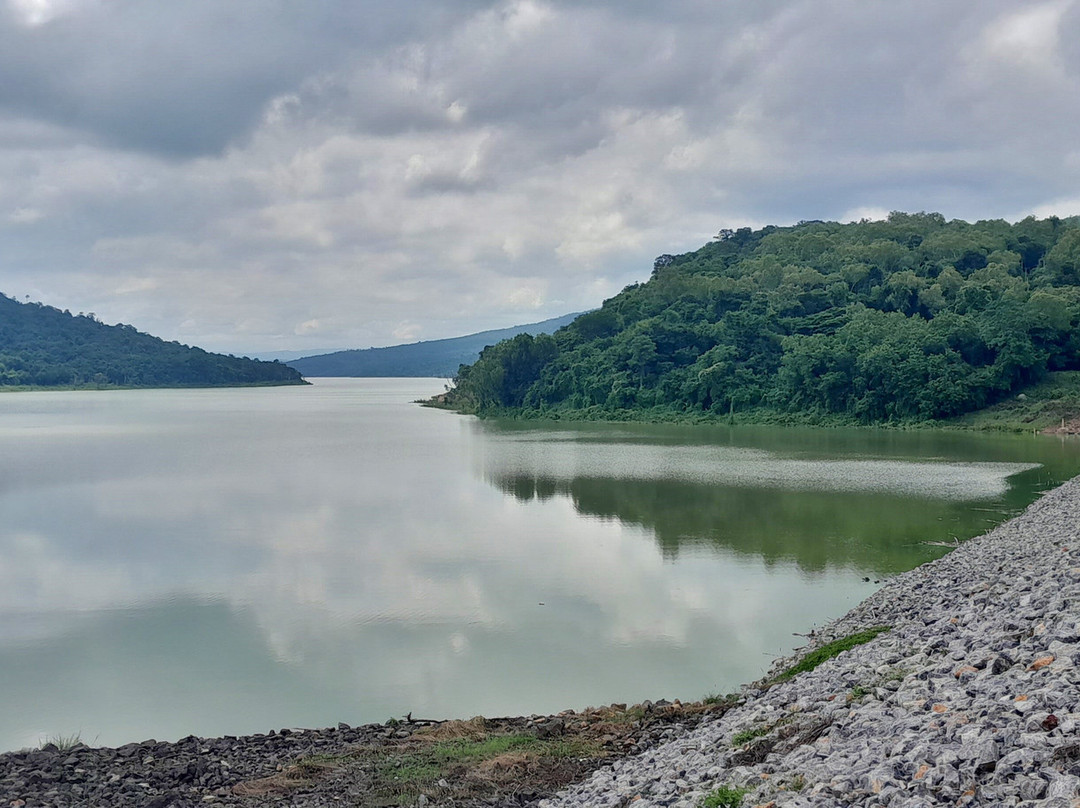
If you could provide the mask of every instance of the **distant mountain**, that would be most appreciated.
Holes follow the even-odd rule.
[[[475,362],[483,348],[523,333],[535,335],[549,334],[573,321],[580,313],[574,313],[541,322],[482,332],[464,336],[388,347],[348,350],[319,355],[288,361],[288,365],[308,377],[426,377],[449,378],[455,375],[460,365]]]
[[[138,331],[133,326],[120,324],[112,326],[101,323],[92,315],[75,315],[38,303],[22,303],[0,294],[0,387],[25,386],[58,387],[164,387],[304,384],[298,371],[283,364],[215,354],[158,338]]]
[[[311,356],[324,354],[334,352],[336,348],[325,347],[315,349],[299,350],[265,351],[245,352],[244,355],[257,359],[265,361],[279,361],[286,364],[293,360]]]

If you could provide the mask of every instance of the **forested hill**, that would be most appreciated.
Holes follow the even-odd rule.
[[[0,386],[84,387],[115,386],[146,387],[262,385],[304,384],[298,371],[282,364],[221,355],[163,340],[138,331],[129,325],[107,326],[90,315],[75,315],[37,303],[21,303],[0,294]]]
[[[766,417],[793,413],[867,423],[943,418],[978,409],[1021,390],[1054,369],[1080,369],[1080,218],[966,223],[936,214],[892,213],[886,221],[851,223],[805,222],[795,226],[721,231],[715,240],[693,253],[659,256],[649,281],[632,286],[551,336],[513,338],[485,350],[477,362],[460,370],[447,403],[466,411],[602,417],[676,417],[749,412]]]
[[[456,373],[460,365],[476,361],[483,348],[522,333],[537,335],[550,333],[574,320],[579,315],[575,313],[541,322],[482,332],[459,337],[378,348],[348,350],[290,360],[287,363],[309,377],[329,376],[370,377],[430,377],[449,378]]]

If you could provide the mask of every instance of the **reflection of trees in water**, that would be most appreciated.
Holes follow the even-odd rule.
[[[524,475],[507,475],[490,479],[497,487],[521,501],[546,500],[558,495],[570,498],[579,513],[646,527],[652,531],[665,558],[673,559],[686,550],[721,549],[760,557],[768,564],[793,560],[804,572],[851,566],[880,575],[905,571],[941,554],[942,550],[919,543],[928,540],[947,540],[954,536],[967,538],[987,530],[987,511],[973,509],[971,504],[893,497],[879,494],[726,487],[685,482],[594,478],[561,479]]]

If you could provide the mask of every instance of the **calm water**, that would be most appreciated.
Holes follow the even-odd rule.
[[[0,394],[0,750],[38,744],[44,737],[80,733],[84,741],[102,744],[384,720],[410,712],[419,717],[519,714],[646,698],[698,698],[759,676],[772,658],[802,643],[796,633],[839,615],[875,589],[872,582],[942,553],[920,540],[970,536],[1023,507],[1036,493],[1080,472],[1077,444],[1053,439],[897,432],[489,423],[409,404],[442,388],[436,380],[319,380],[313,388]]]

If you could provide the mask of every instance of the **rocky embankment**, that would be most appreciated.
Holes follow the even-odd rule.
[[[540,806],[697,806],[702,804],[755,806],[1041,806],[1063,808],[1080,803],[1080,483],[1076,479],[1045,495],[1020,516],[935,561],[898,577],[823,633],[817,645],[875,626],[888,625],[892,629],[785,682],[748,688],[739,706],[675,740],[604,769]]]
[[[530,738],[583,753],[547,759],[548,770],[524,753],[501,755],[477,777],[477,768],[460,768],[430,785],[392,795],[377,780],[388,755],[409,761],[452,726],[423,722],[273,733],[261,736],[131,744],[116,749],[46,748],[0,755],[0,808],[87,806],[182,808],[204,804],[305,806],[399,804],[472,806],[538,804],[542,808],[574,806],[797,806],[1080,806],[1080,477],[1047,494],[1019,517],[965,544],[945,557],[898,577],[814,639],[817,647],[880,625],[890,629],[788,680],[775,679],[793,660],[779,660],[772,673],[727,705],[602,710],[556,716],[453,723],[455,732]],[[552,796],[563,783],[580,782]]]

